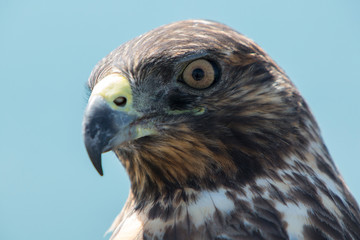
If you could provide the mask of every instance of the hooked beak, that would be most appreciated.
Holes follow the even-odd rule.
[[[100,81],[94,88],[90,97],[89,102],[86,108],[83,120],[83,136],[87,152],[94,166],[100,175],[102,176],[103,172],[101,164],[101,154],[111,150],[122,143],[139,137],[139,130],[138,126],[131,126],[131,123],[142,116],[132,108],[132,95],[130,83],[126,78],[118,74],[111,74]]]

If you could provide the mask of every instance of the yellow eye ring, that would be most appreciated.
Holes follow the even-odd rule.
[[[186,84],[190,86],[191,87],[199,89],[204,89],[210,86],[215,80],[215,71],[213,65],[208,61],[204,59],[199,59],[190,63],[185,69],[182,75],[182,77]]]

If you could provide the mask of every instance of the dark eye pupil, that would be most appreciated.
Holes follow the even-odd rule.
[[[193,70],[192,75],[193,79],[197,81],[199,81],[203,79],[205,75],[204,71],[202,69],[198,68],[197,68]]]

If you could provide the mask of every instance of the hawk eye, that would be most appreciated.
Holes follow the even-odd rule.
[[[191,87],[199,89],[204,89],[208,87],[214,82],[216,73],[213,65],[208,61],[204,59],[199,59],[190,63],[185,69],[182,75],[182,77],[186,84],[190,86]]]

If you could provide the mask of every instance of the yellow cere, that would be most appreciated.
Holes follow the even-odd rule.
[[[109,105],[112,109],[126,112],[130,114],[136,112],[132,107],[132,92],[129,80],[123,76],[119,74],[112,74],[107,76],[95,85],[90,98],[94,96],[101,96]],[[114,100],[119,97],[126,97],[126,104],[124,107],[120,107],[115,104]]]

